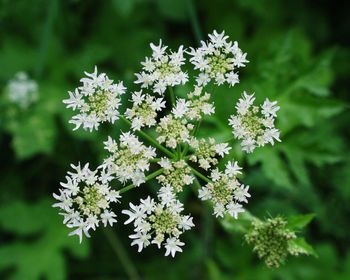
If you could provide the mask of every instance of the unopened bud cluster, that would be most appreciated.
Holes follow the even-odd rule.
[[[291,241],[295,240],[297,237],[294,231],[293,231],[287,227],[287,221],[280,217],[270,218],[264,222],[257,220],[252,223],[252,227],[248,233],[245,236],[247,243],[253,245],[253,249],[257,254],[259,258],[263,259],[268,267],[273,267],[277,268],[284,263],[289,254],[292,255],[307,254],[307,252],[299,247],[295,247]]]

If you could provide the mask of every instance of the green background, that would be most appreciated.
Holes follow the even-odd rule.
[[[346,1],[208,0],[199,1],[181,0],[119,0],[105,1],[53,0],[23,1],[0,0],[0,7],[0,213],[0,279],[126,279],[138,275],[144,279],[350,279],[349,222],[350,207],[349,86],[350,57],[349,44],[350,23]],[[277,126],[281,131],[282,142],[273,147],[258,148],[252,155],[244,156],[236,145],[231,153],[245,169],[243,181],[251,186],[252,197],[247,207],[252,213],[260,218],[280,215],[315,213],[316,217],[304,232],[306,240],[314,246],[319,257],[291,257],[285,265],[278,269],[269,269],[253,254],[240,233],[221,225],[211,214],[211,210],[197,200],[191,192],[185,192],[182,199],[186,204],[186,210],[194,215],[195,229],[184,234],[185,250],[174,259],[163,257],[164,252],[150,246],[139,255],[134,247],[130,247],[128,236],[132,231],[132,226],[121,226],[125,218],[120,214],[113,241],[109,243],[109,235],[100,229],[93,233],[93,237],[79,245],[76,237],[69,238],[56,209],[52,209],[52,193],[56,192],[71,163],[89,162],[96,167],[106,155],[102,143],[108,134],[116,137],[125,126],[119,123],[111,127],[103,126],[100,131],[91,133],[79,131],[73,133],[68,121],[72,114],[61,101],[68,96],[67,91],[75,88],[84,71],[92,72],[94,64],[115,80],[123,80],[130,90],[137,89],[132,83],[135,72],[140,71],[140,61],[150,54],[149,43],[161,39],[174,50],[178,45],[197,46],[199,41],[214,30],[225,30],[232,40],[237,40],[250,61],[246,68],[240,70],[240,84],[232,88],[222,87],[213,93],[217,116],[213,122],[203,125],[200,136],[224,139],[231,134],[226,118],[234,112],[234,105],[243,90],[255,92],[259,102],[267,97],[280,103]],[[27,110],[20,110],[6,101],[4,90],[7,83],[19,71],[25,71],[39,83],[39,101]],[[145,185],[139,189],[125,193],[117,211],[153,192],[155,187]]]

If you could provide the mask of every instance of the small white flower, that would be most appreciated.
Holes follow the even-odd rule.
[[[165,245],[166,251],[165,256],[171,255],[173,257],[175,256],[176,252],[182,252],[182,248],[179,246],[182,246],[186,244],[182,242],[176,238],[172,237],[174,238],[168,238]]]
[[[243,173],[240,171],[242,168],[238,166],[238,162],[237,161],[233,162],[229,161],[226,165],[225,174],[226,174],[230,177],[237,176],[237,175]]]
[[[112,211],[105,210],[101,215],[102,222],[106,228],[107,224],[109,224],[111,227],[115,222],[116,224],[117,220],[113,218],[117,217],[115,213],[111,212]]]
[[[192,219],[193,221],[193,218],[189,216],[183,216],[179,225],[179,227],[183,229],[183,230],[187,230],[192,229],[190,228],[194,227],[194,225]]]
[[[122,210],[122,213],[129,216],[128,220],[125,221],[124,224],[128,224],[134,221],[137,223],[141,220],[146,216],[145,210],[143,206],[136,206],[131,203],[129,203],[129,207],[133,210],[132,211],[128,210]]]
[[[229,154],[229,152],[231,149],[232,148],[228,146],[228,143],[219,143],[221,144],[216,144],[215,146],[215,150],[218,155],[222,157],[224,157],[225,154]]]
[[[150,235],[144,233],[138,232],[137,233],[129,236],[132,239],[134,239],[132,243],[131,242],[131,246],[136,245],[138,246],[138,252],[141,252],[143,248],[147,247],[150,243],[149,241],[150,237]]]
[[[167,169],[168,169],[168,170],[172,168],[172,165],[169,159],[168,158],[164,158],[164,156],[158,163],[162,168]]]
[[[268,97],[264,102],[262,106],[261,105],[262,110],[261,113],[266,116],[276,117],[277,116],[276,113],[280,108],[279,106],[275,106],[277,105],[277,101],[272,101],[274,102],[269,101]]]
[[[184,99],[178,99],[175,106],[172,111],[173,115],[174,113],[175,118],[181,118],[186,114],[189,109],[189,107],[190,103]]]
[[[232,202],[227,205],[227,210],[230,216],[234,217],[236,219],[238,218],[238,214],[244,212],[244,208],[243,210],[242,205]]]

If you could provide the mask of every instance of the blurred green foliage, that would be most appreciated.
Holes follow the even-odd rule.
[[[202,136],[211,136],[220,140],[227,139],[231,133],[226,121],[242,91],[255,91],[259,102],[267,97],[278,100],[280,107],[278,126],[282,133],[282,141],[273,148],[265,147],[248,156],[242,155],[238,146],[230,153],[246,168],[244,182],[251,186],[252,198],[248,206],[250,212],[262,219],[280,214],[286,217],[300,213],[315,213],[315,218],[307,230],[306,239],[315,246],[318,258],[303,257],[293,258],[279,269],[268,269],[253,254],[240,233],[231,221],[216,222],[205,205],[201,205],[190,191],[184,195],[189,211],[195,215],[196,230],[186,235],[186,249],[175,259],[164,258],[161,252],[149,247],[140,255],[129,244],[130,228],[116,225],[116,233],[141,278],[152,279],[244,279],[350,279],[349,229],[350,199],[349,99],[348,86],[350,67],[349,35],[350,21],[347,14],[350,7],[347,2],[321,1],[244,0],[230,1],[158,0],[62,1],[56,0],[18,1],[0,0],[0,143],[1,147],[0,180],[0,279],[126,279],[131,275],[110,247],[104,235],[99,231],[93,234],[94,238],[79,246],[77,238],[68,238],[60,216],[51,207],[51,193],[56,191],[70,163],[88,162],[95,166],[105,156],[101,142],[108,135],[118,135],[123,126],[105,127],[98,133],[72,132],[72,126],[67,123],[71,113],[61,104],[68,91],[76,87],[83,71],[92,71],[94,64],[115,79],[123,79],[130,90],[134,73],[140,69],[139,62],[149,53],[148,44],[162,39],[169,47],[198,45],[198,40],[214,29],[223,30],[247,52],[250,63],[241,72],[241,83],[233,88],[220,88],[213,93],[216,109],[216,120],[203,125]],[[23,111],[8,103],[4,95],[6,84],[19,71],[27,71],[39,83],[39,101]],[[149,192],[144,187],[138,192],[125,194],[121,208]],[[295,225],[304,222],[294,218]],[[123,217],[119,216],[119,225],[123,224]],[[184,89],[178,89],[179,96]]]

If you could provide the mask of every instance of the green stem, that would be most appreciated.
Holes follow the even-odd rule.
[[[194,3],[193,4],[193,0],[189,0],[188,3],[188,9],[189,17],[192,29],[198,43],[199,44],[203,37],[202,34],[198,18]]]
[[[193,131],[192,135],[195,136],[196,136],[197,133],[201,124],[202,120],[200,119],[197,123]],[[182,153],[182,157],[185,157],[186,156],[189,149],[189,144],[186,144],[186,145]]]
[[[129,257],[121,242],[115,232],[110,228],[105,228],[103,231],[111,246],[111,247],[117,256],[121,264],[124,268],[126,273],[127,274],[129,279],[138,280],[136,279],[141,279],[137,271],[135,266]]]
[[[211,181],[211,180],[201,173],[194,168],[190,166],[191,169],[193,174],[200,178],[204,181],[208,183],[212,182]]]
[[[171,157],[172,157],[176,156],[170,151],[166,148],[160,144],[154,139],[147,134],[140,130],[136,132],[142,137],[150,142],[154,146],[166,154]],[[131,126],[131,122],[124,117],[125,116],[120,116],[121,119],[129,125]]]
[[[177,146],[177,155],[178,159],[181,159],[182,155],[181,154],[181,147],[179,143]]]
[[[35,73],[37,78],[40,78],[43,73],[44,65],[45,67],[45,62],[47,55],[47,51],[48,51],[52,36],[52,31],[54,22],[57,15],[58,7],[58,1],[56,0],[51,0],[48,4],[47,11],[47,15],[45,23],[43,28],[39,50],[36,68],[36,72]]]
[[[175,97],[174,91],[172,87],[169,87],[170,96],[171,102],[174,107],[175,104],[175,100],[176,102]]]
[[[156,177],[162,173],[164,169],[162,168],[161,168],[156,171],[152,173],[147,176],[146,176],[145,180],[146,182]],[[119,190],[120,195],[121,194],[130,190],[131,189],[135,188],[136,186],[133,184],[131,184]]]

